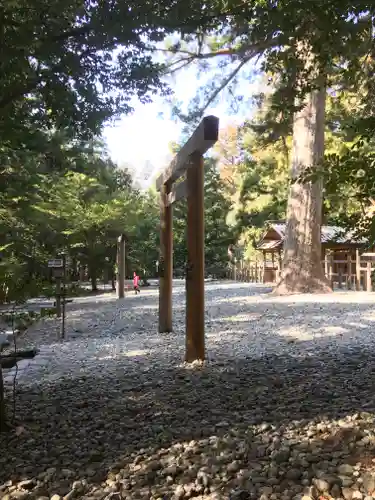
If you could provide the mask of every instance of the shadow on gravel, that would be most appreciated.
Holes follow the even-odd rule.
[[[214,490],[228,498],[229,491],[244,488],[253,495],[245,498],[259,498],[262,486],[273,485],[276,492],[290,491],[290,498],[302,490],[302,480],[309,482],[323,470],[332,475],[340,464],[353,465],[361,460],[363,467],[373,466],[374,449],[375,375],[375,352],[364,350],[340,350],[299,359],[288,356],[266,356],[260,359],[243,359],[234,364],[217,363],[203,367],[174,367],[129,373],[120,367],[106,377],[104,364],[101,378],[86,376],[45,386],[42,393],[35,389],[19,392],[16,410],[26,430],[19,436],[1,436],[0,480],[16,482],[25,479],[33,480],[26,488],[35,496],[63,495],[72,490],[73,480],[80,480],[81,495],[91,488],[100,488],[104,496],[120,490],[123,498],[170,498],[180,483],[191,489],[191,497]]]
[[[0,487],[0,495],[24,491],[24,498],[49,497],[56,494],[70,498],[97,498],[152,499],[189,498],[216,492],[219,499],[228,499],[231,491],[236,491],[240,500],[259,499],[267,486],[279,498],[291,499],[313,484],[337,493],[333,498],[341,498],[341,486],[359,489],[364,483],[361,472],[375,469],[375,388],[374,309],[371,303],[335,302],[328,304],[271,300],[245,302],[248,294],[259,294],[262,287],[237,286],[225,288],[226,304],[221,306],[219,289],[207,287],[210,323],[207,347],[214,361],[205,366],[175,366],[161,341],[149,342],[150,357],[138,355],[130,359],[101,359],[92,371],[27,389],[20,386],[17,395],[17,416],[24,430],[20,435],[0,435],[0,483],[12,480],[12,485]],[[221,362],[229,346],[247,343],[254,357],[237,356]],[[127,302],[142,315],[141,305],[155,304],[155,296]],[[11,491],[8,490],[23,480],[30,481]],[[338,473],[340,465],[346,466],[346,473]],[[357,476],[350,473],[352,466],[357,466]],[[316,491],[307,493],[313,498],[319,496]],[[87,309],[92,314],[92,302]]]

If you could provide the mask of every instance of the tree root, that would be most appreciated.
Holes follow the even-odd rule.
[[[299,294],[325,294],[332,293],[333,290],[328,281],[322,273],[317,276],[302,272],[304,273],[288,273],[279,280],[271,295],[281,296]]]

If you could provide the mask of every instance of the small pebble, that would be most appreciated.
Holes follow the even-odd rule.
[[[371,319],[375,314],[372,295],[351,292],[321,297],[307,295],[283,298],[266,295],[266,287],[241,283],[206,283],[206,349],[209,360],[204,363],[184,363],[185,323],[184,286],[175,286],[172,334],[158,334],[157,320],[158,292],[156,288],[126,298],[126,305],[110,294],[78,300],[68,308],[65,342],[56,341],[61,325],[55,317],[44,321],[20,336],[20,343],[36,343],[41,351],[17,379],[17,419],[24,429],[11,446],[0,446],[0,495],[3,500],[55,500],[85,498],[89,500],[148,500],[201,498],[205,500],[310,500],[329,496],[346,500],[369,500],[375,489],[374,462],[366,458],[374,440],[373,368],[375,364],[375,333]],[[13,387],[4,373],[7,391]],[[343,328],[349,333],[342,335],[333,333]],[[354,413],[361,406],[367,411]],[[370,319],[363,321],[364,310]],[[354,324],[364,325],[359,331]]]

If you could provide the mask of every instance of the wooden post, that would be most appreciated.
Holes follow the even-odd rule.
[[[278,279],[282,278],[281,277],[282,269],[282,260],[281,249],[279,249],[278,254],[278,264],[279,270]]]
[[[56,277],[56,315],[59,319],[61,316],[61,279],[60,277]]]
[[[352,289],[352,256],[350,252],[347,257],[347,289],[350,290]]]
[[[255,264],[255,283],[258,283],[258,261],[256,261]]]
[[[265,251],[263,251],[263,264],[261,272],[261,277],[260,282],[264,284],[265,282],[265,273],[267,258],[267,252]]]
[[[329,256],[329,261],[328,270],[329,268],[328,277],[332,290],[334,287],[334,283],[333,270],[334,260],[334,256],[335,255],[331,254]]]
[[[366,278],[366,291],[368,292],[372,292],[372,282],[371,277],[372,269],[372,265],[370,261],[368,261],[367,264],[366,269],[367,267]]]
[[[161,187],[160,206],[160,248],[159,271],[159,333],[172,332],[172,292],[173,270],[173,234],[172,229],[173,225],[172,218],[172,205],[167,205],[167,199],[170,192],[171,183],[168,182]]]
[[[119,235],[117,242],[117,296],[119,299],[124,298],[125,294],[125,235]]]
[[[360,258],[359,249],[356,249],[356,290],[359,291],[361,290],[361,271],[360,266],[361,266],[360,262]]]
[[[205,359],[205,350],[204,327],[205,316],[204,303],[204,171],[203,158],[200,153],[194,153],[191,157],[191,164],[187,170],[188,195],[187,202],[188,207],[187,222],[188,269],[186,283],[186,349],[185,358],[186,362]]]
[[[62,290],[62,313],[61,334],[61,338],[64,339],[65,337],[65,328],[66,308],[66,261],[66,257],[65,253],[62,257],[63,261],[63,269]]]
[[[342,289],[342,269],[340,265],[340,264],[339,262],[338,269],[338,288],[341,289]]]
[[[329,261],[327,253],[325,253],[324,258],[325,275],[328,280],[329,278]]]

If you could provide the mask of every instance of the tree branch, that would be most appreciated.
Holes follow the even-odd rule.
[[[203,113],[216,98],[219,94],[233,79],[238,73],[243,66],[251,59],[249,58],[245,58],[247,59],[242,60],[240,64],[225,78],[218,88],[214,91],[206,102],[204,107],[202,108],[201,112]]]
[[[194,60],[191,58],[183,58],[185,59],[180,59],[177,61],[175,61],[165,67],[165,71],[163,73],[166,75],[171,75],[189,65]],[[172,68],[175,64],[176,66],[177,67]],[[177,65],[178,63],[179,65],[178,67]]]
[[[147,50],[154,52],[161,52],[171,54],[181,54],[197,59],[204,59],[211,58],[219,56],[237,55],[238,53],[235,49],[223,49],[218,51],[206,53],[194,52],[186,50],[180,49],[176,50],[170,49],[156,48],[148,47]]]
[[[282,34],[280,36],[265,40],[261,42],[242,46],[237,49],[230,48],[222,49],[217,51],[202,53],[185,50],[178,50],[148,47],[146,49],[151,51],[186,55],[192,58],[199,59],[208,59],[220,56],[228,56],[232,55],[243,56],[250,59],[256,55],[259,54],[268,49],[276,47],[282,43],[283,39]]]

